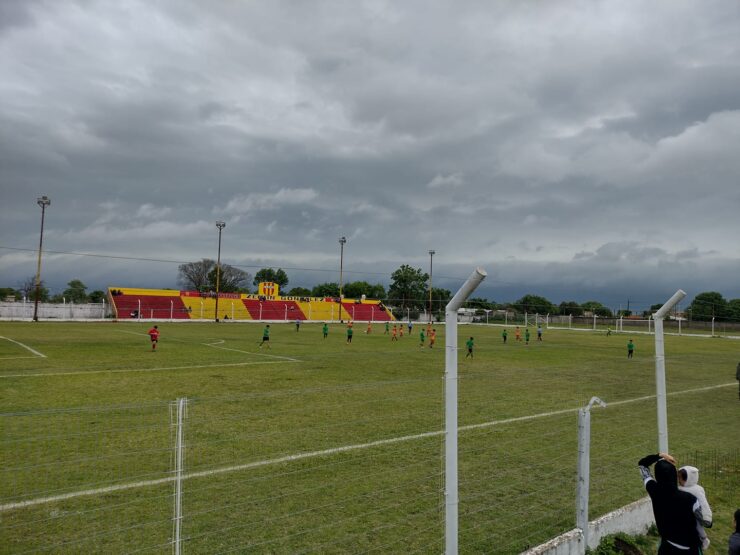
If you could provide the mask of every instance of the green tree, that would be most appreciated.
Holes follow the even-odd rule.
[[[491,303],[489,303],[488,299],[480,297],[472,297],[467,299],[464,305],[465,308],[478,309],[484,310],[485,309],[491,309]]]
[[[216,291],[217,279],[219,283],[218,289],[220,292],[231,293],[242,292],[249,293],[248,283],[252,276],[247,272],[227,264],[221,263],[220,276],[217,276],[217,269],[215,264],[208,274],[208,286],[209,290]]]
[[[440,321],[444,320],[444,313],[446,305],[447,305],[452,297],[451,291],[443,288],[438,288],[432,287],[432,312],[435,316],[436,321]]]
[[[736,299],[728,300],[727,307],[728,319],[735,322],[740,322],[740,298]]]
[[[101,290],[93,290],[88,296],[88,302],[93,303],[102,303],[106,297],[106,293]]]
[[[87,298],[86,287],[82,281],[78,279],[74,279],[67,283],[68,287],[63,291],[62,295],[67,302],[80,304],[87,302]]]
[[[335,283],[324,283],[314,286],[310,294],[315,297],[339,297],[339,287],[338,283]]]
[[[12,297],[16,299],[16,300],[20,300],[22,296],[20,292],[12,288],[5,287],[0,289],[0,300],[3,300],[7,298]]]
[[[584,311],[580,304],[574,301],[564,301],[560,303],[558,309],[560,314],[567,315],[578,316],[582,316]]]
[[[386,291],[384,286],[379,283],[370,286],[366,294],[368,298],[381,300],[386,298]]]
[[[653,314],[659,309],[663,306],[663,303],[659,303],[655,304],[652,304],[649,309],[642,312],[643,317],[648,318],[646,317],[650,317]]]
[[[215,266],[216,262],[211,259],[205,258],[199,261],[183,264],[178,266],[178,280],[183,289],[204,292],[210,290],[210,285],[209,274]]]
[[[527,294],[515,302],[514,305],[519,312],[546,314],[557,314],[557,307],[547,299],[541,296]]]
[[[253,285],[257,287],[259,283],[266,282],[270,282],[278,284],[281,290],[287,287],[289,279],[286,273],[279,267],[276,271],[272,268],[262,268],[254,275]]]
[[[719,319],[725,319],[728,315],[728,303],[719,292],[701,292],[693,300],[689,308],[691,314],[691,318],[695,320],[711,321],[713,316]]]
[[[385,298],[385,288],[380,284],[373,285],[365,281],[358,281],[354,282],[350,282],[344,285],[342,293],[347,298],[359,299],[363,295],[370,299],[381,299]]]
[[[415,269],[407,265],[401,265],[391,276],[392,281],[388,291],[389,303],[401,307],[402,309],[411,308],[419,309],[424,307],[427,294],[427,285],[429,276],[419,268]]]
[[[594,313],[598,316],[603,317],[610,317],[613,315],[611,310],[598,301],[588,301],[580,305],[583,307],[584,311],[588,311]]]
[[[293,287],[287,294],[291,296],[302,297],[310,297],[312,294],[311,290],[303,287]]]
[[[28,301],[36,301],[36,284],[34,276],[30,276],[20,283],[18,289]],[[48,288],[44,286],[44,281],[40,279],[38,292],[39,292],[38,298],[39,302],[48,302],[50,295]]]

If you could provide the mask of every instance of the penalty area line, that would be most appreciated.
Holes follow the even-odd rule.
[[[218,344],[203,343],[203,345],[222,350],[236,352],[240,353],[279,359],[294,362],[301,362],[300,360],[293,358],[284,356],[276,355],[270,355],[263,353],[254,352],[241,350],[232,348],[223,347]]]
[[[276,458],[183,474],[181,479],[189,479],[213,476],[228,473],[329,455],[422,439],[443,436],[445,431],[440,430],[378,440],[366,443],[349,445],[315,451],[299,453]],[[0,505],[0,512],[87,496],[91,496],[125,490],[159,485],[174,482],[175,476],[168,476],[163,478],[120,484],[57,495],[9,503]],[[459,427],[459,432],[530,420],[563,414],[577,412],[581,407],[559,410]],[[705,391],[732,386],[735,383],[730,383],[667,393],[672,396]],[[629,404],[654,399],[655,395],[641,397],[614,402],[608,405],[604,410],[608,410],[609,406]]]
[[[198,343],[198,344],[218,349],[246,354],[295,362],[301,362],[300,360],[286,356],[272,355],[256,352],[246,351],[232,348],[222,347],[221,344],[225,343],[225,340],[216,338],[211,338],[216,343]],[[148,336],[147,334],[122,330],[116,330],[123,333],[140,336]],[[168,338],[168,340],[177,341],[185,343],[189,343],[187,341],[176,338]]]
[[[47,358],[46,355],[45,355],[34,349],[22,343],[4,336],[0,336],[0,339],[4,339],[18,345],[34,354],[35,356],[43,358]],[[15,357],[18,358],[22,358],[20,357]]]

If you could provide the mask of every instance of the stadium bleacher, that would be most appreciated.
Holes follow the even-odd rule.
[[[109,295],[116,312],[116,317],[120,319],[133,318],[160,319],[191,319],[188,309],[183,302],[179,291],[157,290],[122,288],[109,288]],[[113,290],[117,294],[110,294]]]
[[[350,320],[365,321],[388,321],[394,319],[390,312],[378,301],[367,300],[357,301],[345,299],[341,304],[331,298],[267,298],[257,295],[233,293],[220,293],[219,298],[219,319],[281,321],[309,320],[314,321]],[[108,296],[118,319],[179,319],[210,320],[215,318],[216,299],[214,293],[200,293],[196,291],[186,291],[113,287],[108,287]]]
[[[367,302],[345,302],[342,303],[343,308],[352,320],[365,321],[390,321],[392,318],[388,312],[380,307],[379,303]]]

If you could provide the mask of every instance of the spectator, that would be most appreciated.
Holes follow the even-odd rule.
[[[698,484],[699,478],[699,471],[696,467],[690,466],[683,466],[678,470],[679,490],[686,491],[692,494],[701,502],[702,514],[705,527],[710,528],[712,525],[713,516],[711,508],[708,502],[704,488]]]
[[[740,555],[740,509],[737,509],[734,514],[733,519],[733,523],[734,531],[729,538],[729,544],[728,555]]]
[[[678,474],[679,490],[690,493],[699,500],[702,512],[702,522],[697,524],[697,529],[702,541],[702,549],[706,551],[710,542],[703,527],[710,528],[712,525],[712,513],[711,508],[708,502],[704,488],[698,484],[699,476],[699,472],[697,468],[692,466],[684,466],[679,469]]]
[[[674,458],[664,453],[644,456],[638,463],[643,482],[652,502],[654,516],[661,539],[658,555],[670,555],[674,554],[693,555],[701,555],[701,540],[697,528],[697,523],[703,520],[700,503],[692,494],[678,490],[678,479]],[[649,467],[655,463],[655,479],[651,474]]]

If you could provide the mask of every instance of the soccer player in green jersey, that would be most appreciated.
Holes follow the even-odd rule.
[[[420,331],[420,347],[424,347],[426,338],[425,337],[425,333],[423,327]]]
[[[347,330],[347,344],[352,343],[353,333],[353,329],[351,325],[348,325]]]
[[[529,345],[528,344],[530,339],[530,332],[528,328],[526,328],[525,331],[525,344]]]
[[[505,344],[507,343],[508,333],[507,329],[505,329],[502,331],[502,335],[503,343]]]
[[[269,338],[270,332],[270,326],[268,323],[263,330],[263,333],[262,340],[259,344],[259,348],[261,349],[263,344],[267,342],[267,348],[270,349],[270,342],[269,344],[270,336]]]
[[[469,358],[467,357],[473,358],[474,338],[470,337],[468,341],[466,341],[466,346],[468,351],[465,358]]]
[[[325,339],[328,337],[329,328],[327,323],[325,322],[323,325],[322,330],[324,340]]]
[[[628,359],[629,359],[633,358],[634,350],[635,346],[632,339],[630,339],[627,345],[628,353]]]
[[[384,334],[389,334],[390,326],[390,322],[388,321],[386,321],[385,326],[385,330]]]

